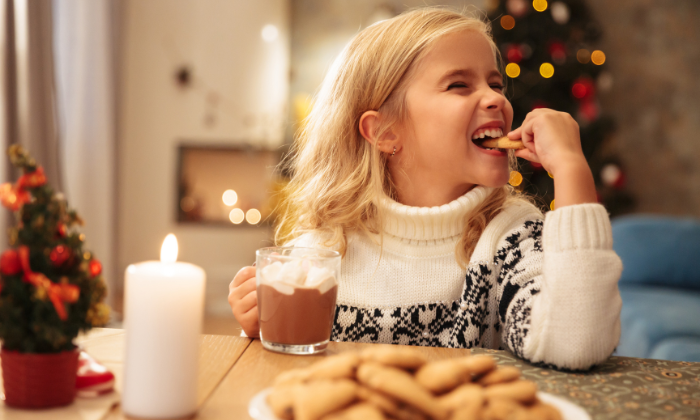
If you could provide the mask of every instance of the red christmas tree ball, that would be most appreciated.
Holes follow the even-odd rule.
[[[510,46],[507,50],[507,57],[509,62],[515,63],[519,63],[523,58],[523,53],[519,45],[515,44]]]
[[[574,83],[572,87],[572,93],[575,98],[582,100],[587,100],[592,98],[595,94],[595,87],[593,82],[590,78],[586,77],[579,77]]]
[[[65,237],[67,233],[67,228],[65,224],[61,223],[60,222],[57,226],[57,231],[59,236],[61,237]]]
[[[558,41],[553,41],[548,44],[548,51],[552,58],[555,63],[559,65],[563,65],[566,61],[566,47],[562,42]]]
[[[20,273],[22,269],[18,253],[15,249],[10,249],[5,251],[4,251],[0,257],[0,272],[5,275],[15,275]]]
[[[102,266],[100,262],[96,259],[92,259],[89,264],[89,272],[92,277],[94,277],[100,274],[102,270]]]
[[[52,249],[50,253],[49,257],[52,263],[56,267],[60,267],[68,261],[72,255],[71,249],[63,245],[58,245]]]

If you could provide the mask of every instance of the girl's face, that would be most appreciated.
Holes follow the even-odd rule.
[[[482,135],[499,137],[510,132],[513,115],[512,106],[503,94],[503,81],[496,64],[493,51],[484,35],[474,31],[465,31],[443,36],[420,61],[406,89],[406,101],[409,119],[395,130],[403,140],[402,145],[401,168],[412,180],[416,177],[464,193],[476,185],[495,187],[505,185],[509,177],[507,152],[497,150],[488,150],[480,147],[471,140]]]

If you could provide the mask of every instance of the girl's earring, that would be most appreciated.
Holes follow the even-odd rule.
[[[396,147],[393,147],[393,151],[391,155],[391,157],[395,156],[396,151]]]

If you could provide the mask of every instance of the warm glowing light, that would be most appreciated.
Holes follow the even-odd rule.
[[[271,42],[275,41],[278,37],[279,36],[279,32],[278,28],[274,25],[270,24],[268,24],[263,27],[262,32],[262,37],[265,42]]]
[[[545,11],[547,9],[548,5],[547,1],[545,0],[534,0],[533,3],[533,7],[536,11],[541,12]]]
[[[506,75],[512,78],[517,78],[520,74],[520,70],[521,72],[519,65],[515,63],[509,63],[506,67]]]
[[[511,16],[509,15],[505,15],[500,19],[500,23],[502,27],[506,30],[510,30],[514,28],[515,24],[515,19]]]
[[[229,220],[234,224],[239,224],[244,220],[245,216],[243,211],[239,208],[236,208],[231,210],[229,214]]]
[[[256,209],[249,209],[246,213],[245,217],[246,217],[247,222],[254,225],[255,224],[259,223],[261,219],[261,212]]]
[[[177,260],[178,252],[178,243],[175,235],[171,233],[167,235],[163,242],[161,249],[160,258],[161,262],[172,263]]]
[[[555,201],[554,198],[550,204],[550,210],[555,210]]]
[[[546,78],[550,78],[553,76],[554,72],[554,68],[552,64],[548,63],[543,63],[540,67],[540,73],[542,77]]]
[[[509,177],[509,181],[508,181],[510,185],[515,187],[519,186],[522,182],[523,180],[523,176],[517,171],[511,171]]]
[[[590,52],[586,49],[579,49],[577,53],[577,59],[580,63],[585,64],[589,62],[591,57],[591,56]]]
[[[605,54],[601,51],[600,50],[596,50],[591,53],[591,60],[594,64],[598,65],[602,65],[605,62],[606,58]]]
[[[229,206],[233,206],[237,201],[237,194],[234,190],[228,189],[223,193],[222,198],[223,201],[225,205]]]

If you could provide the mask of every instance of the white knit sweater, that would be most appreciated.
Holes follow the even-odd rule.
[[[481,203],[492,190],[484,187],[477,187],[447,205],[429,208],[408,207],[386,198],[381,203],[386,218],[383,235],[368,236],[357,233],[349,234],[346,255],[342,263],[336,316],[333,332],[333,340],[458,347],[507,348],[524,359],[565,369],[585,369],[606,359],[617,345],[620,332],[619,316],[621,305],[617,284],[622,268],[621,261],[612,249],[611,227],[607,213],[600,204],[585,204],[564,207],[547,213],[546,218],[533,206],[523,202],[510,205],[489,223],[478,242],[465,272],[455,259],[455,248],[463,231],[465,214]],[[310,233],[293,240],[293,246],[323,246],[322,235]]]

